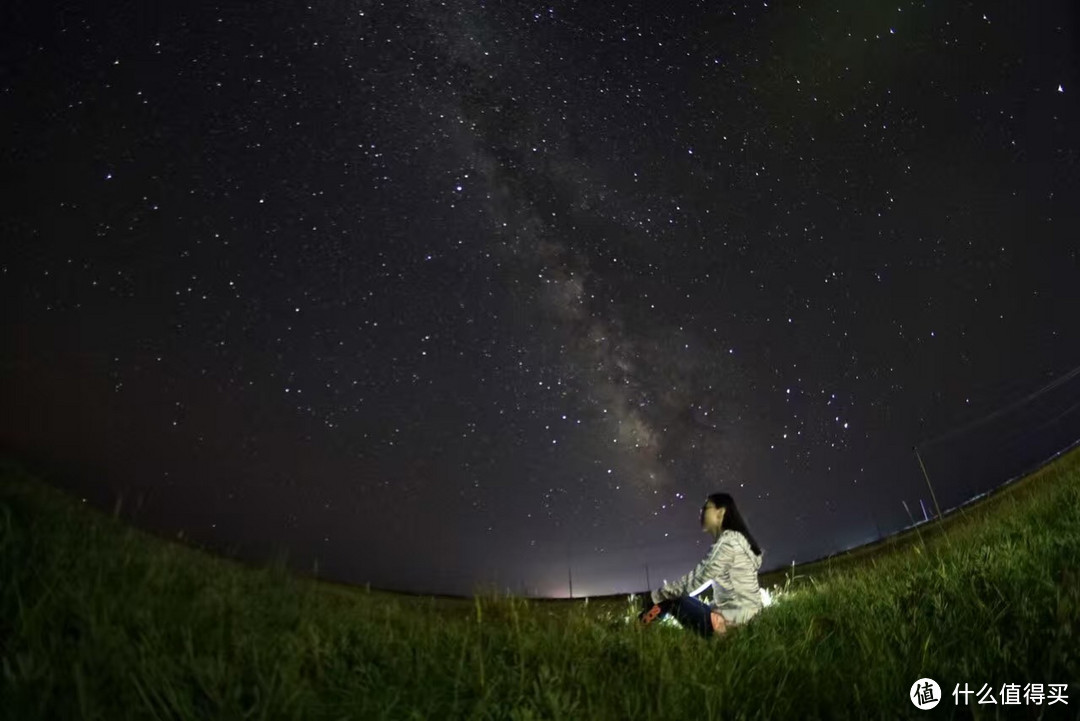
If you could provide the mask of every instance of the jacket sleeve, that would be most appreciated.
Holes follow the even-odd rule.
[[[698,563],[694,569],[675,581],[667,583],[658,589],[652,592],[652,598],[655,603],[666,600],[688,595],[709,580],[717,578],[732,563],[736,547],[730,536],[723,536],[714,543],[705,559]]]

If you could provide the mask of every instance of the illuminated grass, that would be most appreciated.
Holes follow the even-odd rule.
[[[953,684],[1066,683],[1080,679],[1080,451],[1074,451],[1011,490],[964,514],[939,533],[858,558],[796,569],[783,588],[773,587],[775,602],[750,624],[710,643],[674,627],[637,628],[625,597],[585,603],[486,597],[475,600],[429,599],[350,589],[294,578],[279,567],[254,570],[146,535],[83,506],[9,466],[0,479],[0,718],[318,719],[501,718],[513,719],[758,718],[892,718],[923,715],[906,698],[912,682],[926,675],[939,681],[946,698],[936,711],[972,717],[952,703]],[[1045,718],[1075,718],[1080,688],[1069,688],[1069,706],[1044,707]],[[993,718],[994,707],[981,706],[978,718]]]

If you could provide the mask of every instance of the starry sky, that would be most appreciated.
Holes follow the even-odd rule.
[[[988,490],[1080,438],[1080,165],[1080,24],[1075,3],[807,2],[286,3],[231,6],[11,2],[3,8],[0,83],[3,251],[0,260],[0,440],[7,451],[48,465],[56,482],[105,510],[123,496],[122,515],[136,525],[252,560],[286,549],[293,566],[348,583],[422,592],[465,594],[487,585],[543,596],[577,595],[637,591],[688,570],[709,548],[697,515],[708,492],[731,492],[765,553],[763,572],[864,543],[935,512],[913,445],[917,445],[943,510]]]

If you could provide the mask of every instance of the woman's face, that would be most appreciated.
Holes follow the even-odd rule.
[[[702,527],[704,531],[713,535],[717,535],[721,530],[723,517],[726,509],[723,507],[717,507],[709,501],[704,507],[702,515]]]

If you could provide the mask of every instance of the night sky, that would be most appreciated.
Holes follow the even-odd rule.
[[[764,552],[763,572],[863,543],[934,512],[912,445],[918,444],[942,510],[988,490],[1080,438],[1080,21],[1075,3],[857,3],[283,3],[234,6],[7,2],[0,17],[0,161],[3,173],[0,274],[0,439],[8,451],[64,468],[56,482],[110,512],[121,494],[129,522],[251,560],[286,547],[293,566],[344,582],[423,592],[468,593],[484,583],[532,595],[567,595],[569,565],[576,595],[640,590],[688,570],[709,548],[697,514],[708,492],[731,492]]]

